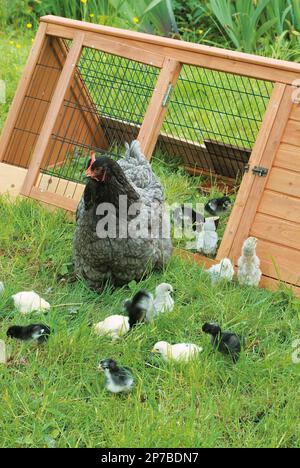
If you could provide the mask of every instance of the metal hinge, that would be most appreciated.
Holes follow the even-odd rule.
[[[173,92],[174,86],[171,84],[169,84],[169,85],[163,99],[162,106],[163,107],[167,107],[168,104],[171,98],[171,96]]]
[[[252,173],[257,176],[260,177],[265,177],[267,176],[269,171],[267,168],[256,166],[255,165],[253,169],[252,167]],[[249,164],[248,163],[245,167],[245,173],[249,173],[249,172],[251,168]]]
[[[269,170],[267,168],[255,166],[252,170],[252,172],[253,174],[258,176],[261,177],[266,177],[268,174]]]

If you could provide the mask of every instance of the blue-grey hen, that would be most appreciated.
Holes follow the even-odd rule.
[[[170,237],[170,224],[164,206],[165,199],[164,190],[159,180],[153,172],[151,166],[142,153],[138,141],[133,141],[130,146],[126,145],[126,157],[118,161],[105,156],[91,158],[86,174],[89,178],[85,191],[77,210],[77,224],[74,243],[74,257],[76,274],[85,279],[92,289],[101,289],[108,280],[113,286],[123,286],[134,280],[139,281],[149,268],[160,269],[168,262],[172,254],[172,243]]]

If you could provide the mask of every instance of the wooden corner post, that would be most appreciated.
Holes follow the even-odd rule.
[[[0,162],[3,161],[9,144],[10,139],[25,97],[33,75],[42,50],[45,44],[47,25],[47,23],[41,22],[37,33],[21,79],[18,86],[16,93],[9,111],[9,113],[0,138]]]
[[[182,66],[181,63],[173,59],[167,57],[164,61],[156,86],[142,124],[138,137],[143,154],[150,160],[156,144],[167,110],[170,96],[176,84],[180,74]]]
[[[70,86],[75,70],[76,66],[81,55],[85,34],[82,32],[77,32],[74,37],[73,43],[68,54],[54,93],[43,125],[33,153],[27,176],[22,187],[21,194],[25,196],[29,196],[32,188],[37,180],[44,155],[48,146],[55,124],[64,101],[65,96]]]

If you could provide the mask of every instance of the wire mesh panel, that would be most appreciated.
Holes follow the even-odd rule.
[[[66,58],[66,54],[62,50],[59,39],[47,37],[41,51],[34,71],[18,116],[6,151],[4,157],[4,162],[26,168],[28,167],[34,148],[38,138],[54,92]]]
[[[118,158],[124,153],[124,142],[130,142],[137,137],[157,81],[159,70],[151,66],[89,48],[84,48],[77,68],[72,86],[68,94],[65,98],[63,108],[53,133],[47,152],[47,156],[44,160],[39,185],[42,189],[74,197],[77,189],[76,182],[84,182],[84,170],[87,164],[91,150]]]
[[[186,166],[205,170],[226,177],[237,179],[243,172],[245,165],[248,161],[259,131],[273,87],[272,83],[226,73],[184,65],[174,93],[171,99],[167,115],[164,122],[157,146],[164,152],[179,157]]]

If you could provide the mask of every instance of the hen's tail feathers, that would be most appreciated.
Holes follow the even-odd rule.
[[[140,143],[138,140],[133,140],[130,145],[126,142],[125,144],[126,152],[125,156],[126,160],[129,160],[131,158],[135,159],[138,161],[143,161],[145,160],[145,156],[143,154],[141,150]]]

